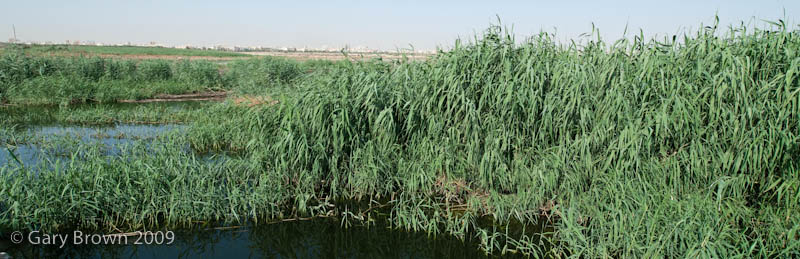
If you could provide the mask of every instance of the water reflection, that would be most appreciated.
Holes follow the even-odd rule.
[[[160,135],[173,130],[178,131],[185,129],[185,125],[148,125],[118,124],[109,126],[30,126],[7,134],[15,134],[24,135],[22,143],[15,143],[9,148],[3,147],[0,153],[0,166],[8,164],[16,164],[16,159],[28,168],[35,168],[42,162],[59,160],[63,162],[68,162],[71,154],[80,146],[98,146],[103,148],[103,155],[118,156],[124,147],[132,145],[137,141],[145,141],[154,139]]]
[[[118,257],[155,258],[389,258],[480,258],[485,257],[473,240],[461,241],[445,235],[430,237],[426,234],[387,229],[381,226],[342,228],[337,220],[318,219],[311,221],[299,221],[260,225],[243,228],[221,230],[217,229],[194,230],[178,232],[174,243],[170,245],[68,245],[60,249],[55,246],[0,243],[0,251],[5,251],[15,258],[37,258],[66,257],[99,258]]]

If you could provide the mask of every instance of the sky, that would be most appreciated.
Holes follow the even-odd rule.
[[[28,41],[62,43],[75,40],[114,44],[155,42],[169,46],[191,45],[198,46],[241,46],[339,48],[346,46],[388,50],[407,49],[428,50],[451,47],[457,38],[470,39],[500,19],[503,25],[511,27],[518,38],[545,32],[554,32],[559,40],[578,39],[582,33],[591,32],[593,23],[600,31],[600,35],[607,40],[621,39],[627,25],[628,36],[641,30],[647,35],[671,35],[679,32],[696,30],[700,25],[713,23],[715,14],[719,15],[721,25],[745,23],[762,24],[761,19],[771,20],[784,19],[790,24],[797,24],[800,12],[800,1],[765,0],[761,1],[604,1],[415,1],[208,1],[201,0],[149,1],[73,0],[68,1],[0,0],[0,42],[12,38],[12,24],[16,29],[17,39]]]

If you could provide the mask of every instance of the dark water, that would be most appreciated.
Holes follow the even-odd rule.
[[[173,244],[144,244],[140,245],[132,244],[136,238],[129,237],[129,244],[103,245],[82,244],[76,245],[70,237],[63,248],[53,245],[12,244],[8,238],[9,233],[0,239],[0,251],[4,251],[13,258],[117,258],[121,257],[126,258],[485,258],[475,242],[469,240],[463,241],[444,235],[430,237],[426,234],[387,229],[379,226],[342,228],[337,220],[320,219],[311,221],[297,221],[221,230],[217,229],[200,229],[176,232]]]

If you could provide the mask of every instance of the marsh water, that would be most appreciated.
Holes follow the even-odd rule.
[[[78,157],[89,148],[99,148],[101,155],[112,156],[120,155],[124,149],[139,148],[148,148],[149,142],[158,137],[171,132],[180,133],[186,129],[186,125],[175,123],[154,123],[102,122],[102,118],[117,119],[116,116],[130,117],[126,120],[139,120],[137,114],[152,112],[168,117],[172,114],[192,112],[202,112],[201,108],[209,105],[202,102],[164,102],[156,103],[131,104],[127,103],[115,104],[95,104],[73,105],[68,107],[50,106],[21,106],[0,107],[0,118],[13,122],[1,124],[0,133],[0,166],[11,164],[21,164],[34,170],[41,164],[45,162],[49,164],[70,162],[70,157]],[[61,122],[65,120],[77,120],[80,122]],[[187,144],[184,151],[190,151]],[[134,147],[134,144],[144,145]]]
[[[0,165],[12,163],[20,163],[30,168],[36,168],[43,161],[52,161],[69,162],[72,153],[81,151],[74,149],[81,144],[85,145],[102,147],[104,155],[119,155],[123,148],[132,146],[136,141],[152,139],[165,132],[182,130],[186,126],[173,124],[157,125],[116,124],[112,125],[93,126],[71,125],[26,125],[17,134],[25,135],[27,140],[4,149],[0,154]]]
[[[118,257],[155,258],[241,258],[245,257],[268,258],[387,258],[461,258],[484,257],[477,242],[470,238],[462,240],[447,235],[431,236],[425,233],[394,230],[381,225],[341,227],[342,222],[334,219],[306,220],[228,228],[196,227],[189,229],[174,229],[174,241],[170,244],[133,244],[134,238],[130,238],[128,244],[97,245],[68,243],[64,246],[25,243],[15,244],[9,240],[10,233],[3,233],[0,242],[0,257],[23,258],[82,257],[95,258]],[[18,109],[7,107],[0,110],[0,117],[22,116],[26,118],[38,118],[27,124],[15,125],[14,131],[4,131],[6,142],[0,150],[0,167],[23,165],[33,171],[41,164],[69,163],[83,152],[78,147],[99,146],[103,155],[117,156],[138,143],[134,148],[147,148],[147,143],[163,134],[184,132],[188,126],[179,124],[139,124],[121,123],[98,125],[69,124],[48,122],[47,118],[54,108]],[[153,107],[183,109],[186,104],[160,103]],[[101,109],[129,109],[136,106],[124,105],[113,105]],[[207,159],[208,163],[219,163],[220,159]],[[74,232],[64,232],[68,236]],[[187,152],[191,152],[187,145]]]
[[[115,258],[119,257],[130,258],[478,258],[485,257],[470,240],[462,241],[443,235],[433,237],[420,233],[392,230],[379,226],[341,227],[339,220],[323,219],[306,221],[297,221],[238,228],[220,229],[213,228],[175,231],[174,243],[168,244],[134,244],[135,237],[129,238],[128,244],[100,245],[75,245],[70,241],[62,248],[52,245],[13,244],[7,239],[0,239],[0,251],[4,251],[13,258],[52,258],[56,257],[73,258]]]

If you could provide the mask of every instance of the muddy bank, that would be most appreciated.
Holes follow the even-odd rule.
[[[220,101],[224,100],[227,96],[228,92],[221,91],[223,92],[211,92],[201,93],[181,94],[173,95],[163,94],[157,95],[153,98],[136,100],[119,100],[118,103],[140,103],[163,102],[170,102],[193,101]]]

